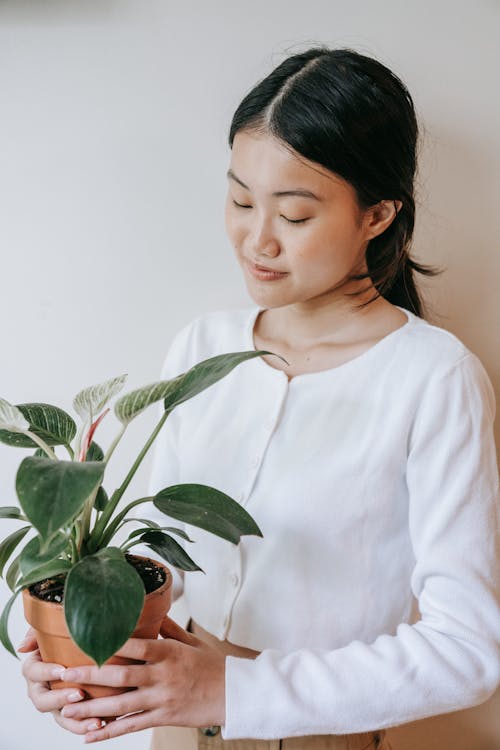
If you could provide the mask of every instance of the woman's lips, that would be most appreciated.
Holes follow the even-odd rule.
[[[264,270],[250,261],[246,259],[247,266],[252,275],[256,278],[260,280],[277,280],[283,278],[289,274],[286,272],[279,272]]]

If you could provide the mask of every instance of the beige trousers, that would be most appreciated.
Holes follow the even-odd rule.
[[[392,750],[384,730],[359,734],[339,735],[319,735],[270,740],[254,740],[250,739],[234,740],[223,740],[219,731],[215,736],[206,736],[199,728],[173,727],[158,727],[154,729],[150,750]]]

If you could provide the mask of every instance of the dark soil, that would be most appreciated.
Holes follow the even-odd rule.
[[[145,593],[147,594],[159,588],[166,580],[166,575],[164,570],[151,561],[141,559],[129,553],[125,553],[126,559],[135,569],[142,579],[145,589]],[[65,579],[67,574],[64,573],[33,584],[29,588],[30,593],[40,599],[51,602],[62,603],[64,598],[64,589]]]

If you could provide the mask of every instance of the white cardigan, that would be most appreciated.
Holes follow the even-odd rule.
[[[243,362],[220,381],[173,410],[155,444],[149,494],[173,484],[197,482],[216,487],[240,502],[257,521],[264,537],[244,536],[237,547],[191,525],[184,528],[196,543],[183,546],[206,573],[173,571],[175,606],[184,606],[184,627],[190,617],[218,638],[264,652],[254,660],[226,656],[226,720],[221,737],[269,739],[315,734],[343,734],[380,729],[480,704],[491,696],[500,682],[500,496],[493,430],[495,398],[490,380],[480,360],[454,335],[404,310],[409,322],[355,358],[335,368],[294,376],[292,380],[259,357]],[[177,332],[166,357],[161,379],[173,378],[200,361],[221,353],[255,349],[252,333],[259,306],[204,313]],[[141,505],[137,515],[180,526],[149,506]]]

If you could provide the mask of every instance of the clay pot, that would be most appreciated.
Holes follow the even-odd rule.
[[[66,667],[89,665],[95,665],[88,655],[83,653],[71,638],[65,621],[63,605],[57,603],[44,601],[30,594],[29,589],[24,589],[22,593],[25,617],[27,621],[35,630],[42,661],[52,663],[60,664]],[[136,627],[131,636],[138,638],[157,638],[163,618],[170,608],[172,595],[172,575],[167,567],[150,558],[134,555],[135,557],[152,562],[165,570],[166,579],[163,585],[145,596],[144,606]],[[49,682],[51,689],[75,687],[84,690],[90,698],[94,698],[119,694],[134,688],[123,688],[65,682],[57,679]],[[104,663],[109,664],[134,664],[144,663],[134,659],[113,656]]]

